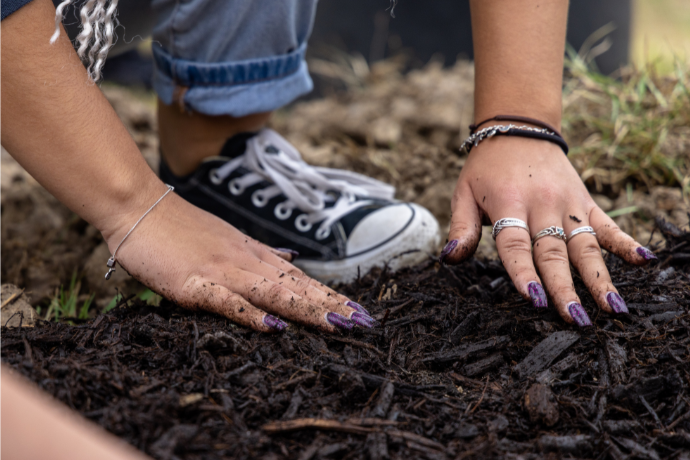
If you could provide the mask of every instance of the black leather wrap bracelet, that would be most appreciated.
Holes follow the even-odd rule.
[[[559,146],[567,156],[569,148],[565,141],[561,136],[546,128],[535,128],[528,126],[518,126],[510,124],[508,125],[497,125],[488,127],[474,133],[467,138],[460,147],[460,150],[469,153],[472,148],[484,140],[499,135],[521,137],[543,140],[553,143]]]

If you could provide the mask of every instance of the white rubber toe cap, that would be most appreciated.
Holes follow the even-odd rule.
[[[401,203],[388,206],[370,214],[360,221],[353,230],[348,239],[347,248],[347,256],[350,257],[374,250],[379,247],[393,244],[396,250],[400,253],[415,249],[426,251],[433,251],[439,243],[440,236],[438,223],[428,210],[418,205],[409,203]]]
[[[357,224],[350,235],[347,245],[347,257],[341,260],[329,261],[318,261],[298,258],[294,263],[312,277],[326,283],[348,283],[369,272],[372,268],[387,265],[389,270],[393,271],[422,262],[437,250],[441,239],[439,224],[430,212],[419,205],[408,203],[401,203],[388,206],[368,215]]]

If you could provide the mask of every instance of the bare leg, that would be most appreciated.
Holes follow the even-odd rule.
[[[256,131],[262,128],[270,118],[272,112],[259,113],[237,118],[229,116],[209,116],[193,112],[189,113],[181,111],[176,105],[165,105],[159,99],[158,106],[159,132],[161,153],[170,169],[175,175],[182,176],[192,173],[204,159],[218,154],[227,139],[238,133]]]
[[[144,460],[148,457],[67,408],[36,388],[34,384],[19,376],[16,372],[3,364],[2,369],[2,423],[3,427],[2,440],[2,455],[7,458],[71,460],[89,459],[118,460]]]

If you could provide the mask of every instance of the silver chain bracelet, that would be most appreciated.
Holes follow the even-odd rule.
[[[492,137],[498,133],[504,134],[513,129],[549,135],[557,135],[552,131],[541,128],[536,128],[524,125],[520,126],[510,124],[508,125],[495,125],[482,129],[471,135],[464,141],[460,147],[460,151],[464,151],[468,154],[472,147],[476,147],[481,141]]]
[[[169,188],[138,220],[124,237],[118,245],[110,258],[106,264],[109,269],[105,275],[105,279],[108,280],[112,277],[112,273],[116,271],[114,267],[116,262],[116,254],[120,247],[128,237],[134,230],[138,225],[163,199],[167,195],[174,190],[174,187],[167,184],[165,185]]]

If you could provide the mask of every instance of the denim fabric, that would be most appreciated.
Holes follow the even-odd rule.
[[[33,0],[1,0],[0,5],[0,11],[1,19],[4,20],[8,16],[27,4]]]
[[[210,115],[225,115],[240,116],[277,109],[311,90],[313,86],[304,59],[307,40],[311,31],[317,0],[153,0],[152,7],[158,18],[153,33],[153,50],[155,66],[154,88],[165,104],[180,103],[180,97],[188,109]]]

